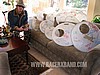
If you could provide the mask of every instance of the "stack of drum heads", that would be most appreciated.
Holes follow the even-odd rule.
[[[42,21],[39,26],[40,27],[40,31],[45,34],[45,35],[48,39],[52,40],[57,44],[61,46],[69,46],[73,45],[74,46],[80,51],[84,52],[88,52],[92,50],[96,45],[100,44],[100,29],[93,23],[87,21],[83,21],[81,20],[86,20],[86,15],[82,12],[80,10],[80,14],[79,11],[68,12],[64,11],[62,12],[60,12],[55,16],[52,12],[52,14],[47,14],[46,19],[47,20],[43,20],[43,12],[42,12],[37,15],[37,19],[41,21]],[[56,21],[58,25],[57,24],[54,28],[54,24],[55,18],[56,17]],[[33,20],[36,21],[36,19]],[[35,28],[34,25],[33,28]],[[78,13],[75,13],[76,12]]]

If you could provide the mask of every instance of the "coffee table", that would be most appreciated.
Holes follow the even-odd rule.
[[[12,38],[8,38],[8,44],[5,45],[0,47],[0,52],[7,52],[9,56],[13,56],[17,54],[25,53],[27,64],[28,62],[28,51],[30,48],[27,43],[23,40],[17,37],[10,37]]]

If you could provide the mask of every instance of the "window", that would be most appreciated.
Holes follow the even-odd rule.
[[[80,10],[86,14],[87,14],[87,12],[88,0],[65,0],[65,10],[67,8],[72,10],[75,9]]]
[[[88,3],[88,0],[66,0],[66,6],[70,6],[74,8],[86,8]]]

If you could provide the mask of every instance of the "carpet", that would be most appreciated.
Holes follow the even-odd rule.
[[[25,61],[21,56],[22,55],[19,54],[15,55],[13,57],[9,57],[9,61],[11,72],[12,75],[30,75],[32,74],[28,74],[28,71],[30,67],[29,68],[29,64],[28,66]]]
[[[38,75],[43,72],[47,70],[48,69],[50,68],[44,67],[31,67],[31,62],[35,62],[38,61],[38,60],[34,58],[34,57],[29,54],[28,57],[28,59],[29,61],[27,65],[26,60],[24,57],[26,57],[22,54],[17,54],[13,56],[10,56],[8,57],[9,59],[10,68],[11,72],[12,75]]]

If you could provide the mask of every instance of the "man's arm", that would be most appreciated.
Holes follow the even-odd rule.
[[[13,30],[14,30],[19,27],[17,26],[16,26],[14,22],[13,11],[10,11],[8,14],[8,23],[12,29]]]
[[[15,30],[19,31],[23,31],[24,30],[21,26],[20,28],[17,26],[16,25],[14,22],[14,18],[13,13],[14,15],[13,11],[10,11],[8,14],[8,20],[9,24],[12,29],[12,31]]]
[[[26,10],[25,11],[26,19],[25,19],[23,28],[25,32],[26,31],[29,29],[28,18],[28,14]]]

